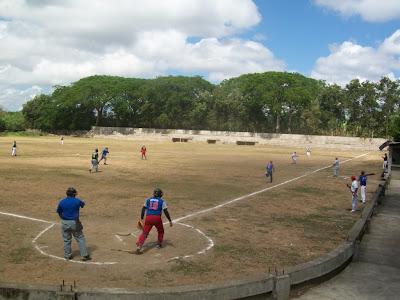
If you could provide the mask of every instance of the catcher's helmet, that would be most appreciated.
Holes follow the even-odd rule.
[[[67,189],[66,194],[68,196],[70,196],[75,197],[75,196],[77,193],[77,191],[73,188],[71,187]]]
[[[156,197],[157,197],[161,198],[163,195],[163,193],[161,189],[157,188],[153,191],[155,192],[152,194]]]

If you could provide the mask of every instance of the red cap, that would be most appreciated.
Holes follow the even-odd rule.
[[[274,161],[270,160],[270,164],[271,163]]]
[[[352,179],[356,179],[356,176],[352,175],[351,178]]]

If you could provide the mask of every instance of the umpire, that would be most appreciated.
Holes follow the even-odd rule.
[[[77,192],[73,187],[69,187],[66,192],[67,197],[65,199],[61,200],[57,208],[57,212],[62,220],[61,230],[64,243],[64,247],[65,257],[68,260],[72,259],[71,247],[72,235],[73,235],[77,242],[79,246],[80,253],[82,261],[86,261],[91,259],[87,251],[86,245],[86,241],[82,231],[83,227],[79,219],[79,211],[80,207],[84,207],[85,203],[77,198],[76,199]]]

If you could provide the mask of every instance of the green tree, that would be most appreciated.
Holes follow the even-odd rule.
[[[382,129],[381,130],[380,135],[384,137],[388,137],[391,118],[399,108],[400,100],[400,80],[393,81],[386,77],[382,77],[380,81],[377,85],[378,99],[376,100],[380,103],[381,111],[380,117],[376,120],[380,125]]]

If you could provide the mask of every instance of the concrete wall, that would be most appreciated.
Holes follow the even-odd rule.
[[[142,128],[103,127],[98,127],[94,126],[88,133],[89,136],[98,137],[103,137],[138,140],[164,140],[172,141],[173,138],[187,139],[191,142],[206,142],[210,140],[225,144],[236,143],[239,141],[254,142],[263,145],[291,146],[296,144],[296,147],[311,148],[349,149],[358,150],[377,150],[380,145],[387,140],[379,138],[368,138],[329,136],[306,135],[284,134],[265,133],[237,132],[220,131],[164,129]]]

